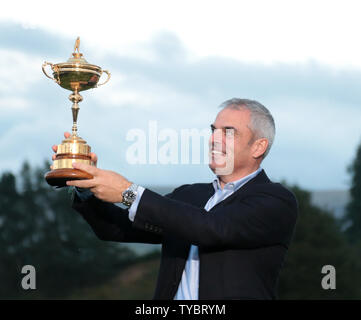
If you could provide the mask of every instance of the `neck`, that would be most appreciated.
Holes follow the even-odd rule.
[[[226,184],[231,182],[236,181],[247,176],[252,173],[256,171],[260,166],[259,164],[249,168],[243,168],[243,169],[229,175],[221,176],[217,176],[219,180],[221,188],[223,189]]]

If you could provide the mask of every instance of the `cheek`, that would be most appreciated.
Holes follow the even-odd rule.
[[[232,152],[235,158],[245,158],[250,154],[251,150],[249,145],[247,144],[249,143],[244,143],[241,141],[234,140],[234,145],[230,145],[232,149]]]
[[[227,153],[237,155],[235,154],[239,154],[242,150],[242,143],[239,138],[235,137],[228,137],[230,138],[226,138],[224,142],[224,146],[227,152]]]

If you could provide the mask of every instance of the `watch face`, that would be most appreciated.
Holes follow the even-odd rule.
[[[136,197],[135,193],[129,190],[128,190],[124,193],[124,197],[127,202],[131,202],[134,201],[135,197]]]
[[[137,187],[134,183],[130,188],[125,190],[123,193],[123,199],[122,203],[126,205],[127,206],[131,206],[135,199],[136,199],[137,193],[136,189]]]

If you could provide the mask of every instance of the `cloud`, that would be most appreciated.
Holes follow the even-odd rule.
[[[29,105],[29,102],[26,100],[21,98],[13,97],[9,97],[5,98],[0,98],[0,111],[1,109],[4,114],[8,109],[19,111],[26,109]]]
[[[178,184],[200,181],[210,181],[213,177],[207,166],[195,165],[128,165],[125,160],[126,149],[131,144],[125,140],[128,129],[139,128],[147,132],[149,120],[157,120],[159,129],[170,128],[177,130],[193,128],[203,129],[208,127],[215,117],[220,103],[232,97],[244,97],[258,100],[270,109],[276,119],[277,133],[275,143],[268,158],[264,161],[264,166],[274,180],[286,179],[312,189],[347,188],[346,166],[352,159],[361,135],[361,110],[359,106],[361,99],[361,71],[346,69],[335,69],[312,62],[300,64],[277,64],[267,65],[243,63],[233,59],[214,56],[203,58],[194,57],[174,34],[162,32],[142,45],[150,58],[145,58],[126,54],[118,55],[104,51],[102,55],[90,52],[85,55],[87,60],[108,70],[113,74],[110,82],[99,88],[83,92],[84,101],[80,103],[79,128],[81,136],[86,139],[100,158],[99,164],[104,168],[116,170],[139,183]],[[61,62],[66,60],[72,50],[73,41],[38,29],[26,29],[8,23],[6,31],[11,35],[19,34],[18,39],[27,38],[27,42],[16,41],[0,33],[5,41],[0,44],[0,150],[7,150],[7,156],[0,158],[0,170],[19,168],[23,159],[40,164],[44,158],[51,159],[50,145],[61,142],[63,131],[71,129],[71,104],[68,98],[70,92],[62,89],[42,74],[41,65],[43,61]],[[37,44],[37,48],[31,48],[32,43]]]
[[[39,68],[37,65],[41,60],[37,57],[17,51],[13,49],[2,49],[0,46],[0,69],[3,72],[0,72],[0,94],[7,94],[11,91],[16,96],[30,90],[40,78]]]
[[[199,57],[206,57],[211,53],[218,56],[229,57],[245,62],[260,63],[288,62],[294,64],[311,59],[330,65],[351,65],[360,67],[360,44],[357,40],[360,28],[359,9],[359,0],[348,0],[346,6],[344,1],[306,0],[295,3],[290,1],[280,0],[269,1],[265,0],[247,1],[224,0],[221,5],[216,1],[199,1],[184,0],[180,2],[171,2],[162,0],[144,1],[118,1],[112,0],[102,1],[101,7],[89,5],[88,1],[78,0],[77,5],[81,10],[81,14],[74,15],[69,13],[69,8],[74,8],[74,2],[70,0],[63,0],[61,5],[43,0],[31,1],[8,1],[0,12],[0,18],[19,23],[26,27],[44,31],[37,40],[38,33],[30,34],[31,38],[22,38],[23,42],[31,50],[44,45],[41,39],[71,37],[73,42],[78,34],[87,44],[89,51],[122,53],[143,55],[137,48],[138,43],[146,41],[159,32],[165,30],[176,34],[193,54]],[[55,46],[46,50],[59,51]],[[14,31],[10,40],[18,34]],[[168,46],[172,47],[174,43],[168,42]],[[32,37],[35,45],[32,47]],[[20,28],[15,31],[21,32]]]
[[[8,49],[20,52],[26,52],[27,55],[54,56],[65,56],[69,55],[69,46],[70,41],[59,34],[55,35],[39,28],[28,28],[21,25],[8,22],[0,22],[0,43],[2,49]]]

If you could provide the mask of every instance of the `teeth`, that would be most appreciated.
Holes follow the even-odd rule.
[[[221,151],[213,150],[212,149],[212,153],[215,154],[223,154]]]

